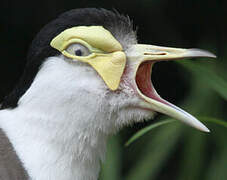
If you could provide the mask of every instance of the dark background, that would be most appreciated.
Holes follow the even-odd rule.
[[[101,7],[109,9],[115,8],[120,12],[131,17],[134,23],[138,28],[138,39],[140,43],[144,43],[156,45],[190,48],[192,47],[210,50],[218,56],[217,60],[203,61],[206,68],[219,75],[224,78],[227,65],[227,3],[223,0],[139,0],[105,1],[73,0],[55,1],[51,0],[27,1],[20,1],[2,1],[0,13],[1,22],[0,27],[1,56],[0,65],[0,100],[13,88],[21,75],[25,66],[27,50],[32,40],[38,31],[47,23],[61,13],[71,9],[85,7]],[[126,128],[117,136],[112,139],[110,155],[107,155],[107,163],[104,167],[102,173],[102,179],[136,179],[182,179],[213,179],[222,180],[227,179],[227,158],[225,162],[222,157],[227,157],[227,148],[222,146],[226,140],[226,129],[212,125],[213,131],[222,133],[215,135],[205,135],[182,125],[168,126],[155,130],[139,140],[133,145],[127,148],[123,147],[124,143],[133,133],[147,125],[153,122],[139,123],[130,128]],[[200,78],[179,64],[172,62],[165,62],[159,63],[154,67],[152,78],[154,85],[161,96],[175,104],[185,107],[188,111],[193,112],[197,115],[214,116],[220,118],[225,122],[226,112],[226,102],[224,98],[205,83],[210,79]],[[166,145],[176,137],[175,128],[180,129],[181,133],[176,135],[180,137],[174,144]],[[166,153],[162,153],[162,148],[167,148]],[[147,160],[151,157],[150,162],[144,162]],[[153,140],[153,144],[147,145]],[[158,116],[155,121],[162,117]],[[220,146],[216,144],[218,141]]]

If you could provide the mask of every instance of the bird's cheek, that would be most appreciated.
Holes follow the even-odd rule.
[[[108,87],[109,88],[114,91],[115,90],[119,87],[120,81],[125,68],[126,62],[126,57],[125,53],[121,51],[119,51],[115,52],[106,54],[98,54],[87,62],[88,63],[95,69],[104,81]]]

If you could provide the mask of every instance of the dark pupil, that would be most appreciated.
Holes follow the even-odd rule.
[[[78,56],[82,56],[82,51],[78,49],[79,50],[75,50],[75,55]]]

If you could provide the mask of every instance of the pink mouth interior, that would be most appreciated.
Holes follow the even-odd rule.
[[[163,99],[159,96],[154,88],[152,83],[151,80],[151,73],[152,67],[154,63],[152,62],[143,62],[139,67],[136,74],[136,83],[138,88],[142,94],[150,98],[167,105],[170,105],[170,103],[169,103]]]

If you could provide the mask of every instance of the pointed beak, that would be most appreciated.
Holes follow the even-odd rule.
[[[206,57],[215,58],[216,56],[210,52],[198,49],[190,49],[174,48],[155,46],[151,45],[137,44],[128,49],[126,53],[128,60],[128,65],[133,71],[133,77],[135,85],[135,88],[141,99],[140,107],[165,114],[169,116],[179,120],[195,128],[205,132],[209,132],[209,129],[193,116],[176,106],[165,100],[160,97],[154,88],[151,80],[151,76],[152,68],[155,62],[162,61],[181,59],[185,58],[200,57]]]

